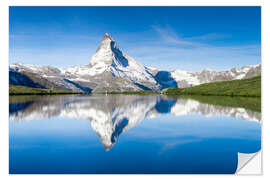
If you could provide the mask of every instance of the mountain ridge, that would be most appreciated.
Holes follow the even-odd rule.
[[[230,80],[247,78],[259,75],[261,72],[261,64],[250,66],[245,66],[241,68],[233,68],[229,70],[220,71],[208,70],[204,70],[200,72],[192,72],[180,70],[169,71],[165,71],[143,65],[139,62],[126,54],[119,49],[113,37],[106,33],[103,38],[94,55],[92,56],[88,65],[78,66],[73,66],[65,68],[58,68],[50,66],[45,66],[29,65],[21,63],[17,63],[9,65],[10,84],[15,85],[21,85],[33,87],[33,83],[28,85],[24,83],[20,84],[19,82],[23,82],[22,77],[26,76],[31,79],[35,78],[36,87],[54,88],[68,90],[75,92],[95,92],[93,93],[112,91],[135,91],[142,90],[159,91],[165,88],[184,88],[209,82]],[[33,77],[28,77],[30,73]],[[45,86],[43,85],[46,80]],[[17,76],[14,75],[16,72]]]

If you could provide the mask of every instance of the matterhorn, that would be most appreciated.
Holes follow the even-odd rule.
[[[190,72],[182,70],[177,70],[171,71],[161,70],[151,67],[145,66],[138,61],[127,55],[118,48],[116,42],[112,36],[106,33],[103,38],[95,53],[91,58],[89,64],[82,66],[75,66],[64,68],[57,68],[50,66],[42,66],[20,63],[11,64],[9,67],[9,83],[12,85],[19,85],[38,88],[57,89],[63,89],[75,92],[84,92],[93,93],[112,92],[135,91],[144,90],[155,91],[159,91],[165,88],[180,88],[192,86],[215,81],[222,81],[247,78],[260,75],[261,71],[261,65],[245,66],[241,68],[234,68],[227,70],[220,71],[208,70],[204,70],[200,72]]]

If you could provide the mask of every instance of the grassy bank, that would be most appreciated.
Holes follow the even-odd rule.
[[[78,93],[70,91],[65,90],[61,90],[53,89],[54,90],[48,89],[32,88],[24,86],[20,86],[10,85],[9,88],[9,95],[45,95],[62,94],[78,94]]]
[[[165,89],[161,92],[162,94],[171,95],[197,95],[210,96],[208,95],[215,96],[232,96],[253,97],[261,97],[261,76],[251,78],[247,79],[235,80],[228,81],[216,82],[207,83],[196,86],[185,88],[173,88]]]

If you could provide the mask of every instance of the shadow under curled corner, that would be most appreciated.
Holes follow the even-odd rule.
[[[238,162],[237,169],[235,173],[235,174],[240,175],[262,175],[262,163],[261,150],[255,153],[238,153]]]

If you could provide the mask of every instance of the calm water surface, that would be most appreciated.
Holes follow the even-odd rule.
[[[92,173],[96,174],[103,173],[115,174],[124,173],[152,173],[186,173],[235,173],[238,161],[238,153],[255,153],[261,149],[261,113],[250,109],[226,107],[201,103],[195,100],[186,98],[172,98],[155,95],[148,96],[126,95],[95,95],[91,96],[75,95],[66,95],[64,96],[18,96],[10,97],[9,110],[10,122],[9,169],[11,174],[48,173]]]

